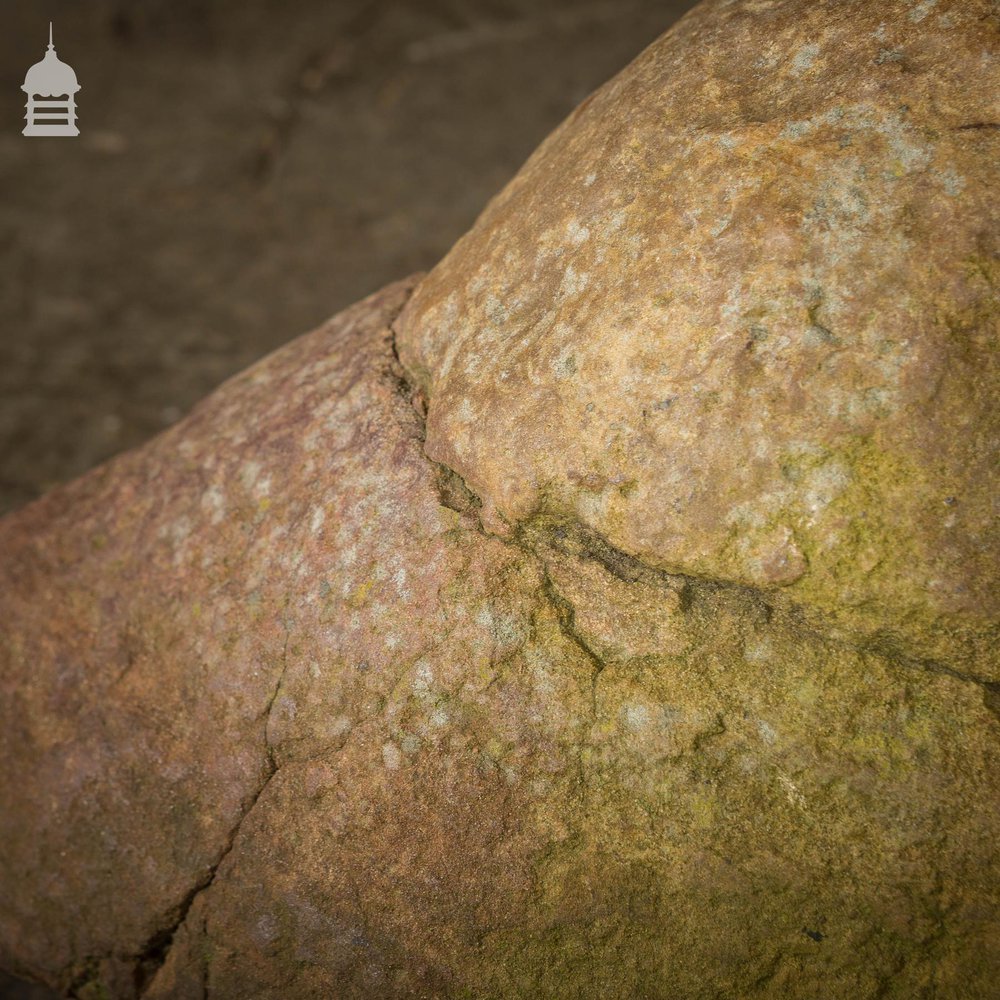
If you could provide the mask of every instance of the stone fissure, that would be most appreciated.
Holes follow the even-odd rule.
[[[267,758],[276,770],[277,766],[274,757],[274,751],[269,738],[268,731],[272,710],[282,687],[287,670],[288,662],[288,653],[291,631],[291,623],[287,615],[287,606],[282,615],[282,626],[284,630],[281,658],[281,665],[274,688],[262,713],[262,717],[264,721],[264,735],[265,751]]]
[[[271,712],[282,686],[287,669],[291,624],[286,614],[282,614],[284,633],[280,667],[274,688],[261,714],[263,724],[265,769],[263,778],[228,834],[221,850],[203,878],[196,883],[178,905],[171,910],[165,927],[154,934],[139,954],[131,957],[134,964],[134,979],[138,996],[143,996],[155,979],[166,960],[178,932],[185,922],[196,898],[213,884],[219,867],[232,850],[243,822],[256,805],[279,768],[268,734]]]
[[[597,709],[597,688],[600,676],[607,665],[575,627],[576,610],[573,604],[557,590],[543,562],[543,577],[542,592],[553,609],[562,634],[580,650],[592,665],[591,682],[591,707],[592,721],[596,721]]]
[[[284,631],[280,666],[274,687],[260,714],[263,725],[264,751],[264,770],[262,779],[224,841],[222,848],[204,876],[196,882],[180,902],[169,910],[161,922],[165,925],[151,936],[144,947],[136,954],[123,957],[134,964],[133,976],[137,995],[141,997],[146,993],[168,957],[178,932],[185,922],[197,897],[211,886],[222,863],[232,850],[242,825],[279,769],[279,765],[269,738],[270,717],[282,687],[288,666],[288,653],[291,634],[291,622],[286,606],[281,613],[281,624]],[[86,972],[71,986],[71,993],[81,989],[91,977]],[[252,535],[248,539],[242,555],[244,560],[252,540]],[[394,337],[391,350],[398,364]],[[405,371],[399,363],[399,372]]]
[[[514,526],[509,538],[487,530],[479,514],[484,503],[457,471],[430,458],[426,451],[427,399],[399,358],[394,325],[390,323],[388,340],[393,359],[386,374],[393,381],[395,390],[411,409],[413,434],[418,439],[423,457],[433,469],[440,503],[459,514],[472,531],[519,551],[537,565],[542,579],[541,596],[552,610],[560,631],[591,663],[590,692],[591,723],[597,718],[597,687],[606,664],[576,627],[576,607],[557,589],[550,574],[546,551],[597,564],[612,576],[628,584],[642,584],[677,594],[681,612],[688,613],[718,591],[736,593],[756,607],[765,622],[780,613],[789,626],[822,642],[876,655],[897,665],[946,675],[982,687],[986,707],[1000,719],[1000,683],[963,672],[937,661],[907,656],[882,637],[856,642],[825,635],[807,622],[804,609],[782,597],[740,583],[671,572],[648,564],[618,548],[585,524],[567,516],[538,511]],[[152,935],[142,950],[122,958],[132,963],[136,994],[142,997],[153,984],[197,898],[212,885],[223,862],[233,849],[241,827],[280,768],[268,735],[271,714],[286,676],[292,624],[285,608],[280,621],[284,630],[280,667],[273,689],[263,708],[264,765],[262,778],[226,837],[217,857],[181,900],[164,915],[162,928]],[[92,979],[91,959],[70,987],[72,993],[83,988]],[[720,716],[717,722],[723,732],[726,728]]]
[[[133,957],[135,968],[134,974],[138,996],[143,996],[155,979],[156,975],[165,963],[178,932],[185,922],[197,897],[211,886],[222,863],[232,850],[243,823],[263,794],[278,769],[268,746],[265,776],[227,836],[222,849],[204,877],[196,883],[180,903],[171,911],[173,915],[167,927],[157,932],[138,955]]]
[[[679,592],[680,610],[689,612],[699,599],[719,591],[739,594],[757,607],[766,622],[780,612],[792,628],[823,643],[874,655],[905,668],[941,674],[981,687],[986,708],[1000,720],[1000,682],[957,669],[936,660],[907,655],[886,638],[878,635],[853,641],[824,633],[804,607],[784,597],[741,583],[668,571],[651,565],[617,548],[579,520],[539,510],[515,525],[510,539],[487,530],[478,514],[484,503],[457,471],[430,458],[426,451],[426,416],[429,402],[400,359],[396,338],[395,319],[389,325],[393,368],[392,375],[401,396],[412,406],[420,424],[419,438],[424,457],[436,470],[441,504],[465,515],[479,534],[513,546],[539,562],[543,575],[548,578],[546,561],[538,548],[547,547],[576,558],[595,562],[625,583],[643,583]],[[595,656],[577,634],[566,634],[590,656]]]

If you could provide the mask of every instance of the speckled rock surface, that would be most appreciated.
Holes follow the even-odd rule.
[[[703,6],[570,119],[434,275],[388,287],[230,381],[170,432],[0,522],[0,966],[87,999],[116,998],[835,998],[991,997],[1000,974],[1000,710],[984,515],[989,441],[985,151],[994,133],[971,119],[962,81],[990,25],[974,5],[879,6],[886,57],[859,63],[871,6],[751,3]],[[887,136],[874,127],[808,147],[804,132],[788,140],[781,173],[758,183],[787,124],[823,115],[838,86],[888,108],[908,71],[911,114],[955,113],[956,131],[922,138],[963,179],[938,198],[935,159],[894,179],[913,199],[881,216],[881,255],[860,220],[853,242],[808,236],[801,217],[809,183],[833,183],[827,209],[840,219],[843,151],[878,165]],[[730,286],[772,304],[735,355]],[[824,276],[808,329],[793,328],[794,265]],[[671,424],[632,424],[642,394],[668,388],[679,371]],[[698,227],[729,179],[734,232],[708,240]],[[876,414],[851,410],[852,393],[876,370],[893,384]],[[644,309],[660,252],[662,294],[678,304],[677,331]],[[673,454],[693,492],[662,527]],[[724,529],[708,514],[741,497],[747,518]],[[917,406],[933,357],[940,362],[933,414]],[[743,396],[765,408],[753,435],[740,421]],[[962,263],[970,232],[981,242],[975,272]],[[860,496],[876,533],[853,521]],[[929,500],[947,487],[946,522]],[[624,213],[599,239],[603,211]],[[720,409],[691,402],[695,383]],[[892,277],[895,307],[875,295]]]
[[[661,568],[788,591],[860,634],[890,634],[929,655],[962,655],[975,632],[983,649],[995,644],[1000,556],[992,475],[999,457],[996,288],[1000,119],[997,14],[986,0],[870,2],[705,2],[580,107],[546,143],[421,287],[399,323],[401,355],[429,391],[428,453],[457,470],[483,499],[496,530],[541,510],[577,517],[622,548]]]

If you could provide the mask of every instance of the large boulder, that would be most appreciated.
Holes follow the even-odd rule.
[[[703,4],[578,110],[545,144],[434,273],[388,287],[230,381],[169,432],[0,522],[0,966],[84,998],[708,997],[990,997],[1000,972],[1000,659],[996,654],[996,534],[989,516],[997,449],[994,270],[997,91],[987,2],[718,2]]]

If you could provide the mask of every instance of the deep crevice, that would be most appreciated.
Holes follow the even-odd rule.
[[[291,625],[286,607],[282,609],[281,622],[284,632],[281,661],[274,687],[260,714],[263,724],[264,745],[263,758],[263,778],[227,835],[221,850],[205,875],[197,881],[179,903],[166,912],[160,923],[165,924],[150,937],[139,953],[124,957],[134,963],[133,978],[137,997],[143,996],[166,961],[178,932],[185,922],[197,897],[211,886],[222,863],[232,850],[242,825],[279,769],[279,765],[268,736],[270,716],[282,686],[287,670]],[[421,412],[399,359],[393,334],[390,339],[395,362],[388,376],[396,380],[397,391],[414,404],[420,428],[422,433],[427,408]],[[413,291],[412,286],[387,322],[391,332],[393,323]],[[207,982],[207,968],[202,971]]]
[[[618,548],[600,534],[576,519],[539,510],[515,525],[511,537],[506,538],[486,530],[479,515],[484,503],[457,471],[430,458],[425,448],[428,401],[424,392],[411,377],[399,355],[394,317],[388,327],[393,362],[391,375],[404,399],[412,405],[420,423],[419,437],[425,460],[435,469],[441,504],[466,516],[480,534],[515,547],[540,562],[544,580],[549,580],[545,557],[537,550],[544,546],[566,555],[598,563],[609,573],[627,584],[642,583],[677,592],[682,612],[692,611],[699,597],[716,592],[736,593],[748,601],[766,624],[780,611],[791,628],[820,642],[875,655],[895,665],[951,677],[981,687],[985,706],[1000,721],[1000,682],[957,669],[939,661],[903,653],[892,638],[881,631],[854,639],[841,635],[836,637],[822,631],[822,610],[808,609],[785,597],[745,584],[669,571],[651,565]],[[600,661],[575,632],[570,635],[588,655]],[[1000,127],[991,123],[975,123],[957,128],[989,128]]]
[[[987,681],[983,682],[984,692],[984,705],[996,718],[1000,723],[1000,682]]]
[[[130,957],[134,963],[133,978],[137,997],[143,997],[167,959],[178,932],[185,922],[196,898],[211,886],[222,863],[232,850],[240,828],[278,770],[278,764],[268,737],[270,715],[283,683],[286,672],[291,625],[285,613],[281,618],[284,634],[280,667],[275,685],[261,714],[264,736],[264,777],[228,834],[221,850],[203,878],[196,882],[179,904],[169,911],[165,918],[166,926],[155,932],[138,954]]]
[[[168,957],[177,933],[184,924],[197,897],[211,886],[222,863],[231,852],[242,824],[254,807],[278,769],[268,749],[265,777],[230,831],[221,851],[203,878],[198,881],[168,916],[168,925],[154,934],[140,953],[130,957],[136,963],[133,973],[137,996],[142,997],[152,983]]]

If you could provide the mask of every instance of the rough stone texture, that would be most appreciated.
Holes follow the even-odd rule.
[[[766,587],[780,586],[861,634],[887,633],[930,656],[962,655],[977,632],[982,649],[996,643],[998,541],[991,475],[998,461],[996,275],[1000,68],[995,7],[985,0],[897,3],[714,2],[702,5],[581,106],[545,144],[421,287],[400,322],[401,354],[429,392],[428,454],[458,471],[482,498],[496,530],[543,510],[578,518],[626,550],[661,568]]]
[[[0,965],[84,998],[498,997],[835,998],[991,997],[1000,974],[998,660],[983,638],[992,623],[983,500],[990,482],[985,250],[990,131],[960,104],[989,26],[976,4],[880,5],[887,56],[866,62],[869,5],[746,2],[703,6],[596,97],[549,141],[436,274],[391,286],[230,381],[169,433],[0,522]],[[909,77],[911,115],[955,111],[956,131],[904,124],[894,139],[872,127],[815,124],[830,141],[777,138],[788,125],[825,114],[836,90],[867,93],[875,123]],[[677,384],[671,419],[690,436],[685,452],[664,423],[636,432],[636,401]],[[802,225],[810,183],[833,183],[819,234],[852,224],[853,239],[813,236]],[[794,327],[796,267],[823,276],[810,327]],[[883,140],[913,146],[930,149],[922,168],[883,178]],[[730,183],[734,233],[710,240],[691,211],[706,215]],[[876,414],[853,412],[849,400],[875,371],[893,384]],[[842,201],[853,189],[881,220],[881,253]],[[768,306],[733,355],[737,316],[757,294]],[[674,466],[694,495],[660,528]],[[769,415],[749,442],[734,384]],[[644,303],[654,284],[678,309],[677,334]],[[941,366],[933,411],[916,405],[935,357]],[[741,496],[747,518],[722,529],[710,516]],[[621,224],[599,239],[600,218],[621,188]],[[956,170],[952,196],[933,187],[945,160]],[[680,131],[689,118],[704,133],[697,157]],[[691,403],[698,356],[703,369],[704,408]],[[839,173],[853,142],[855,184]],[[780,147],[782,171],[759,183]],[[976,273],[963,263],[978,233]],[[546,327],[545,296],[562,303]],[[931,503],[946,488],[945,518]]]

